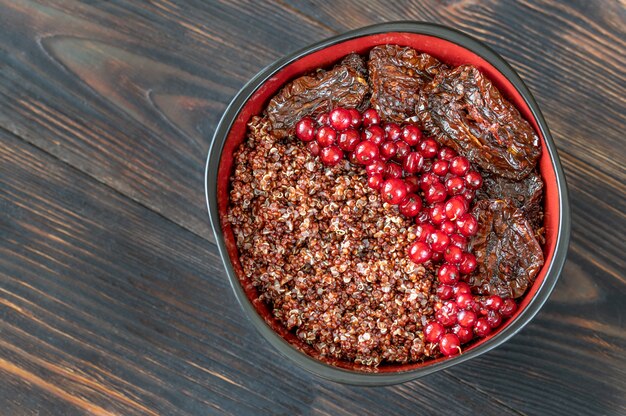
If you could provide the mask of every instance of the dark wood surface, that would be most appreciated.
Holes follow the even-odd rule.
[[[357,2],[219,1],[60,1],[0,0],[0,413],[9,415],[296,414],[345,415],[419,414],[608,415],[626,414],[626,245],[626,6],[620,1],[473,1]],[[383,388],[360,388],[325,382],[282,360],[255,331],[243,315],[228,286],[207,219],[202,185],[204,161],[216,123],[232,96],[256,72],[280,56],[334,34],[373,23],[403,19],[432,21],[452,25],[487,42],[511,63],[533,91],[552,130],[568,178],[573,208],[572,240],[568,260],[555,292],[535,320],[505,345],[477,359],[414,382]]]

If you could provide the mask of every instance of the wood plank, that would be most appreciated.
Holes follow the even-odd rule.
[[[450,407],[450,393],[464,404],[457,414],[504,414],[512,411],[445,373],[396,387],[369,389],[338,385],[313,377],[285,361],[262,340],[243,315],[231,293],[212,244],[13,136],[0,131],[0,204],[6,215],[0,218],[0,255],[4,259],[0,266],[0,371],[12,380],[6,388],[0,388],[0,403],[7,403],[17,396],[23,408],[38,410],[52,401],[59,411],[111,414],[305,414],[407,414],[416,411],[429,413]]]
[[[90,5],[71,2],[0,1],[0,19],[4,29],[0,35],[0,58],[5,66],[0,74],[0,124],[12,132],[202,236],[211,240],[203,194],[203,168],[212,133],[226,105],[239,88],[257,71],[287,51],[328,34],[327,30],[301,22],[299,17],[271,4],[244,4],[225,2],[208,2],[178,6],[162,0],[153,3],[101,2]]]

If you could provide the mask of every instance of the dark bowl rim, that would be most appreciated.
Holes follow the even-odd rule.
[[[556,284],[565,262],[570,238],[571,213],[566,181],[553,140],[546,122],[532,94],[514,69],[492,49],[480,41],[456,29],[432,23],[407,21],[399,21],[368,26],[354,30],[317,42],[277,60],[260,71],[240,89],[225,111],[216,128],[208,154],[205,171],[205,194],[211,224],[219,251],[231,286],[239,303],[254,326],[272,346],[285,356],[306,370],[328,380],[348,384],[368,386],[390,385],[409,381],[450,367],[478,356],[506,342],[532,320],[549,297]],[[350,39],[388,32],[403,32],[434,36],[457,44],[482,57],[506,77],[518,91],[528,106],[543,136],[555,174],[557,185],[560,217],[554,254],[542,284],[531,301],[520,313],[515,320],[483,344],[461,355],[412,370],[390,373],[369,373],[353,371],[332,366],[315,359],[298,350],[270,328],[256,310],[246,295],[232,266],[223,238],[217,204],[217,173],[225,140],[239,112],[255,91],[275,73],[287,65],[313,52]]]

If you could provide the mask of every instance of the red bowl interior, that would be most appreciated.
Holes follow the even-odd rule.
[[[284,84],[298,76],[319,68],[329,66],[351,52],[364,54],[377,45],[394,44],[412,47],[419,51],[427,53],[450,65],[470,64],[476,66],[492,81],[505,97],[515,105],[525,119],[529,121],[541,139],[543,151],[539,164],[541,174],[545,184],[544,202],[546,241],[544,248],[545,263],[534,283],[521,302],[516,314],[491,335],[471,345],[468,350],[488,341],[514,320],[528,304],[541,286],[553,257],[557,239],[559,219],[559,196],[556,177],[545,142],[531,111],[522,96],[508,79],[488,62],[468,49],[446,40],[432,36],[401,32],[393,32],[365,36],[341,42],[309,54],[283,67],[263,84],[257,90],[245,104],[234,122],[223,147],[218,173],[217,196],[221,227],[229,256],[234,269],[248,298],[258,313],[272,329],[297,349],[328,364],[343,368],[365,372],[395,372],[412,370],[445,359],[429,360],[421,363],[401,364],[382,364],[376,369],[345,361],[333,360],[320,356],[312,347],[302,341],[275,319],[267,305],[258,300],[258,292],[249,279],[245,278],[238,258],[238,251],[232,229],[225,219],[229,201],[229,180],[233,165],[233,154],[246,136],[246,125],[250,118],[261,113],[269,100]]]

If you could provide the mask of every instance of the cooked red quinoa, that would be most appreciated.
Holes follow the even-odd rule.
[[[310,153],[302,142],[292,138],[277,140],[270,135],[268,121],[257,117],[250,122],[250,133],[235,155],[234,173],[231,179],[229,218],[240,254],[240,260],[245,276],[251,280],[273,312],[274,317],[325,356],[375,366],[382,362],[404,362],[421,360],[431,354],[422,341],[422,327],[434,315],[433,307],[436,302],[434,276],[431,271],[412,262],[406,255],[407,248],[415,238],[414,222],[398,213],[397,207],[382,202],[378,192],[368,187],[364,169],[344,161],[335,167],[326,167]]]

